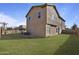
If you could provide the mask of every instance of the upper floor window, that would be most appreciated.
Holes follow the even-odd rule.
[[[51,20],[55,20],[55,16],[53,14]]]
[[[29,15],[27,19],[30,20],[31,18]]]
[[[41,12],[38,12],[38,18],[42,17],[41,16]]]

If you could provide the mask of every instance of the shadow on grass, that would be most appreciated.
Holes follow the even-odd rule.
[[[58,48],[54,54],[57,55],[79,55],[79,37],[75,35],[70,35],[70,36],[64,44],[59,47],[59,50]]]
[[[8,35],[3,35],[1,38],[1,40],[14,40],[27,39],[35,39],[39,38],[40,39],[45,37],[30,37],[26,35],[18,34],[6,34]]]

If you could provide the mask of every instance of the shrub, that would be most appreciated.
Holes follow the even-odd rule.
[[[62,30],[62,34],[73,34],[73,31],[71,30]]]
[[[31,35],[30,32],[21,32],[21,34],[26,35]]]

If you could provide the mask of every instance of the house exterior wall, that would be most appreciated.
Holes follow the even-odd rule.
[[[65,22],[61,20],[61,19],[58,17],[57,12],[55,10],[53,6],[47,6],[47,21],[46,22],[47,24],[56,25],[56,27],[51,26],[49,28],[52,27],[52,31],[51,32],[52,34],[50,34],[48,32],[46,32],[46,36],[51,36],[52,35],[58,34],[62,32],[62,30],[65,30]],[[52,18],[52,15],[54,15],[54,18]],[[47,27],[47,25],[46,26]],[[53,19],[53,20],[52,19]],[[59,30],[58,29],[59,29]],[[58,30],[58,31],[57,30]],[[48,34],[49,34],[49,35]]]
[[[32,36],[45,36],[45,30],[46,18],[46,7],[40,8],[42,7],[36,7],[35,9],[34,7],[28,15],[27,18],[27,31],[31,33]],[[41,16],[42,17],[38,18],[38,12],[42,13],[41,14]],[[31,17],[29,21],[28,19],[29,15]]]
[[[60,33],[63,32],[61,31],[65,29],[65,22],[61,20],[58,16],[56,11],[55,10],[53,6],[46,6],[42,7],[36,7],[32,8],[32,9],[28,15],[27,18],[27,32],[30,32],[32,36],[36,36],[45,37],[55,35]],[[38,12],[42,13],[41,14],[41,16],[42,17],[38,18]],[[52,25],[56,25],[57,26],[52,26]],[[28,17],[30,17],[30,21],[29,18]],[[58,30],[59,28],[59,32]],[[53,16],[54,16],[54,17],[53,18]],[[53,19],[53,20],[52,21],[52,19]],[[49,26],[49,24],[50,24],[50,25]]]
[[[50,25],[46,25],[46,36],[50,36],[58,34],[56,32],[56,27],[54,27]]]
[[[61,22],[60,21],[55,10],[53,6],[47,6],[47,22],[49,25],[50,21],[51,23],[52,15],[54,15],[54,20],[52,21],[53,23],[51,24],[56,25],[57,25],[57,22]]]
[[[58,26],[59,25],[60,26],[60,22],[61,22],[60,19],[58,18],[57,14],[54,8],[53,8],[53,6],[47,6],[47,24],[57,25]],[[46,36],[51,36],[51,35],[55,35],[58,34],[58,32],[56,32],[56,29],[57,27],[50,26],[52,27],[52,31],[51,32],[52,34],[50,34],[48,32],[46,32]],[[54,19],[52,20],[52,15],[54,15]],[[51,20],[52,20],[52,21]],[[52,23],[51,23],[52,22]],[[49,35],[48,35],[49,34]]]
[[[63,21],[61,21],[61,26],[62,30],[65,30],[65,22]]]

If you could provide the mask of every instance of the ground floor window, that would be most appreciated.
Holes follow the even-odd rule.
[[[61,28],[59,27],[57,27],[56,30],[57,33],[61,33]]]
[[[46,28],[46,33],[48,34],[52,34],[52,27],[49,25],[47,25]]]
[[[50,34],[50,28],[48,27],[46,27],[46,33],[49,34]]]

